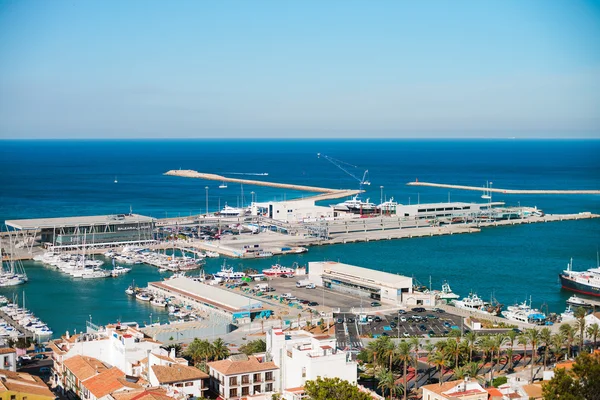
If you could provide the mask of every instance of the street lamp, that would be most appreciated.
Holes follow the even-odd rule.
[[[383,190],[384,186],[382,186],[384,185],[380,186],[380,213],[381,215],[383,211],[383,207],[381,206],[383,203]]]
[[[207,186],[205,187],[206,193],[206,217],[208,217],[208,191],[209,187]]]

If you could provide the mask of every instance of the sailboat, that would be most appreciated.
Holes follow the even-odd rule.
[[[487,182],[486,180],[486,185],[485,187],[486,189],[481,197],[481,198],[486,199],[490,199],[491,201],[491,192],[490,190],[492,182]]]
[[[19,260],[15,260],[14,255],[15,244],[13,240],[12,236],[9,237],[10,245],[10,256],[9,260],[5,264],[3,261],[0,271],[0,287],[10,286],[14,286],[24,284],[28,279],[22,264]]]
[[[115,176],[114,183],[117,184],[118,183],[117,176]]]
[[[224,180],[221,184],[220,186],[219,184],[219,188],[224,189],[222,188],[227,188],[227,184]]]

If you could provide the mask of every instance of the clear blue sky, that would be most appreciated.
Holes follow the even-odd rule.
[[[228,137],[600,137],[600,2],[570,0],[488,1],[241,1],[77,1],[6,1],[0,0],[0,138]]]

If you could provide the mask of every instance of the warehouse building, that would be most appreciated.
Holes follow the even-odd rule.
[[[309,269],[308,278],[315,285],[361,297],[395,306],[406,305],[416,305],[433,306],[435,302],[435,296],[419,292],[413,291],[413,278],[337,262],[324,261],[322,262],[308,262]]]

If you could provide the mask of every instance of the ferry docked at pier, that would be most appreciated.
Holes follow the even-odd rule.
[[[559,274],[562,288],[571,291],[588,295],[600,297],[600,264],[593,268],[591,268],[586,271],[572,271],[572,258],[567,266],[566,270]]]

